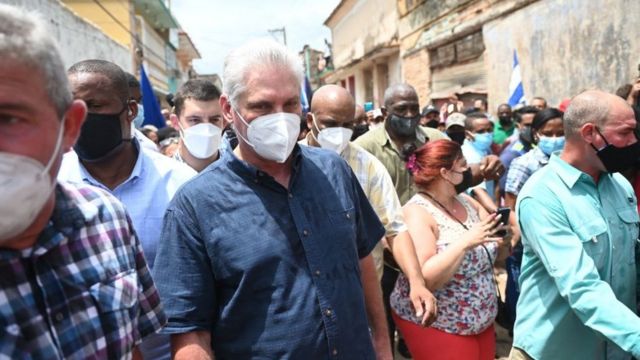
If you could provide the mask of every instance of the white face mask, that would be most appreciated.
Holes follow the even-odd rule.
[[[237,110],[234,109],[241,120],[247,127],[247,139],[242,136],[238,130],[236,133],[246,143],[253,148],[256,153],[263,158],[281,163],[284,163],[288,158],[297,142],[300,131],[300,118],[297,114],[289,113],[273,113],[257,117],[249,125]]]
[[[331,127],[320,130],[315,119],[315,115],[311,113],[314,125],[318,131],[318,136],[316,137],[311,131],[311,133],[322,148],[335,151],[339,154],[341,154],[347,146],[353,133],[352,129],[341,127]]]
[[[64,119],[62,121],[53,153],[46,166],[30,157],[9,153],[0,152],[0,243],[24,232],[33,222],[49,198],[55,186],[55,181],[51,180],[49,173],[51,167],[58,155],[61,147],[64,130]]]
[[[207,159],[213,156],[219,149],[221,139],[222,129],[210,123],[201,123],[194,126],[184,129],[180,125],[184,144],[190,154],[199,159]]]

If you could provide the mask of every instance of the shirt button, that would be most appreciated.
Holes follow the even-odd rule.
[[[347,213],[346,216],[347,219],[350,219],[351,217],[350,213]]]
[[[304,229],[306,230],[303,230],[303,234],[304,236],[308,236],[309,233],[308,230]]]
[[[57,313],[55,316],[55,320],[58,322],[60,322],[64,319],[64,315],[61,313]]]
[[[315,273],[316,276],[320,276],[321,272],[318,270],[316,270]]]
[[[291,193],[289,193],[288,196],[289,198],[293,198],[293,194]]]
[[[332,351],[332,355],[335,356],[337,356],[338,352],[338,351],[335,347]]]
[[[327,316],[331,316],[332,312],[331,309],[327,309],[326,308],[325,313]]]

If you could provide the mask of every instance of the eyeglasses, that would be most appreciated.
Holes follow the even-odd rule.
[[[177,137],[172,137],[162,140],[159,144],[159,145],[161,149],[166,147],[172,144],[178,144],[179,142],[179,138]]]

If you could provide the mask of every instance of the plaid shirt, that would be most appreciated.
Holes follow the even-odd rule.
[[[532,174],[547,164],[550,157],[543,153],[540,149],[536,147],[525,154],[513,160],[508,170],[505,188],[505,192],[511,193],[517,196],[525,183]]]
[[[114,359],[131,358],[133,348],[146,336],[159,330],[166,321],[159,297],[152,280],[139,242],[132,228],[131,222],[122,204],[105,192],[90,186],[59,183],[56,189],[55,209],[50,220],[33,247],[21,251],[4,249],[0,250],[0,284],[0,359]]]

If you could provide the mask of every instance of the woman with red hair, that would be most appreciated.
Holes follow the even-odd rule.
[[[414,359],[442,359],[489,360],[495,357],[495,335],[493,325],[497,312],[497,299],[493,273],[493,263],[498,253],[498,245],[504,240],[494,234],[503,227],[498,225],[499,218],[494,214],[489,214],[474,200],[468,196],[456,193],[455,186],[463,181],[463,173],[468,167],[459,145],[451,140],[437,140],[429,142],[410,156],[407,165],[412,174],[418,192],[403,208],[404,217],[415,246],[427,287],[433,292],[438,301],[438,317],[431,327],[423,328],[412,309],[407,278],[401,274],[391,297],[394,321],[402,334]]]

